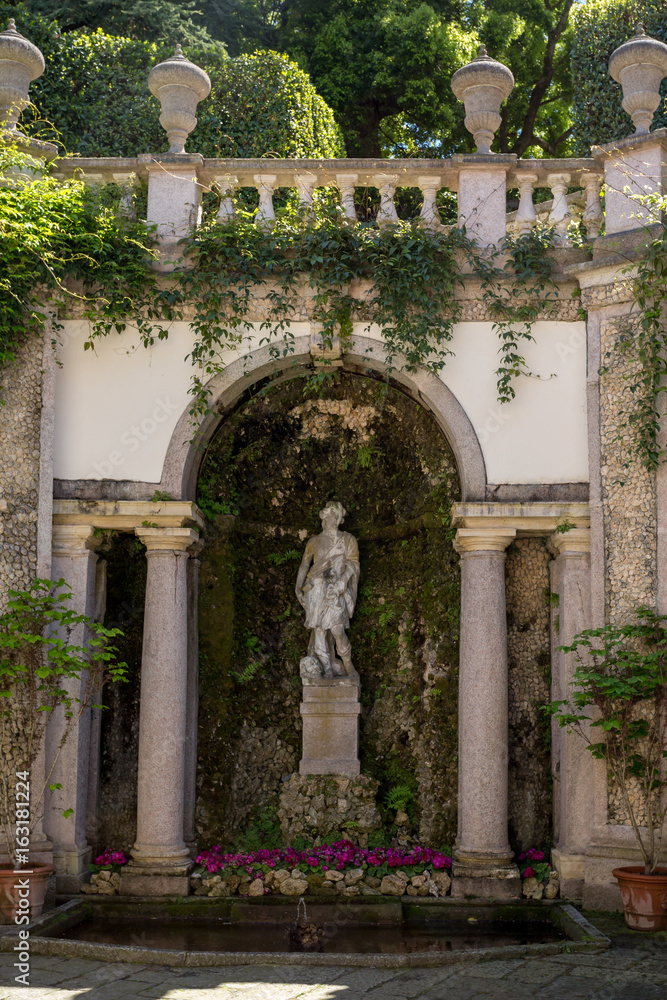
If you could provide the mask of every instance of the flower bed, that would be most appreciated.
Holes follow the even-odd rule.
[[[113,852],[106,850],[87,867],[92,873],[90,882],[81,886],[81,892],[88,894],[95,894],[110,895],[119,893],[120,881],[120,869],[129,861],[123,852]]]
[[[451,859],[443,853],[417,845],[408,851],[381,848],[373,849],[360,848],[347,841],[338,841],[333,844],[298,851],[291,848],[258,851],[247,853],[222,853],[220,846],[201,853],[196,860],[198,867],[191,880],[196,895],[218,896],[241,895],[249,896],[280,895],[385,895],[444,896],[452,883],[447,870],[451,868]]]
[[[553,899],[559,895],[559,878],[558,873],[554,871],[551,864],[545,860],[545,852],[532,848],[519,855],[519,867],[522,880],[522,891],[524,897],[538,900],[542,898]]]

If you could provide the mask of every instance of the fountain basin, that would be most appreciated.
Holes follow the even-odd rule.
[[[560,901],[503,903],[484,900],[437,899],[405,897],[401,900],[325,902],[306,899],[308,925],[320,928],[321,950],[293,950],[297,903],[295,899],[276,900],[192,897],[156,900],[118,897],[87,898],[69,901],[30,925],[32,953],[177,966],[208,966],[266,964],[363,966],[392,968],[442,965],[504,957],[551,955],[567,951],[603,950],[611,943],[570,904]],[[0,950],[12,950],[13,934],[0,939]]]

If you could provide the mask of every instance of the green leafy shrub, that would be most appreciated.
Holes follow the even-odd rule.
[[[591,145],[611,141],[634,133],[631,117],[622,109],[622,87],[610,78],[608,71],[608,60],[613,51],[635,34],[636,23],[641,20],[648,34],[667,43],[667,8],[663,0],[589,0],[576,7],[573,15],[575,28],[572,52],[572,74],[576,82],[572,110],[574,155],[588,155]],[[667,123],[667,107],[663,101],[655,114],[652,127],[665,127]],[[667,81],[663,81],[661,92],[664,97],[667,93]]]
[[[574,654],[577,662],[570,699],[553,702],[546,706],[547,713],[554,716],[561,726],[582,736],[594,758],[605,761],[619,788],[647,874],[653,872],[658,864],[667,809],[664,791],[667,786],[664,768],[667,757],[667,617],[643,606],[637,609],[636,622],[618,626],[610,624],[598,629],[586,630],[575,636],[571,645],[560,648],[565,652]],[[598,732],[602,740],[592,743],[593,732]]]
[[[57,24],[29,11],[26,6],[0,1],[0,22],[16,16],[18,29],[42,50],[46,64],[44,75],[31,86],[34,108],[22,116],[23,127],[44,137],[59,140],[67,151],[85,156],[134,156],[141,153],[166,151],[168,143],[159,122],[160,106],[147,87],[147,77],[152,66],[172,54],[172,47],[145,40],[125,38],[85,29],[61,32]],[[306,73],[284,55],[262,51],[230,60],[222,43],[186,45],[186,55],[208,72],[212,83],[212,94],[198,107],[198,126],[188,141],[188,150],[209,157],[258,157],[268,153],[282,157],[332,157],[345,155],[341,135],[330,108],[317,93]],[[44,121],[52,123],[56,131],[44,129]]]
[[[332,158],[346,156],[342,136],[330,108],[317,93],[308,75],[286,56],[272,51],[258,51],[250,55],[225,60],[212,73],[203,55],[199,63],[212,75],[212,96],[198,108],[198,125],[187,147],[210,157],[257,157],[267,154],[283,157],[308,158],[315,157]]]
[[[0,617],[0,742],[4,751],[0,773],[0,825],[15,863],[28,863],[29,832],[38,816],[44,792],[62,787],[51,781],[55,763],[82,713],[91,706],[104,681],[117,682],[125,679],[126,664],[117,662],[116,649],[108,640],[123,635],[119,629],[109,629],[66,606],[72,596],[69,586],[63,579],[55,581],[36,579],[27,590],[8,590],[7,609]],[[16,778],[28,784],[31,769],[42,747],[49,718],[58,710],[62,712],[62,730],[55,757],[44,781],[33,781],[30,806],[16,807]],[[17,824],[17,838],[11,835],[15,820]],[[69,816],[73,809],[67,809],[63,815]]]

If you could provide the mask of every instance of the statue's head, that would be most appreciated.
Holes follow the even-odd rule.
[[[319,516],[324,526],[326,526],[327,521],[335,519],[336,525],[339,525],[343,520],[346,513],[345,509],[341,503],[336,501],[329,501],[319,513]]]

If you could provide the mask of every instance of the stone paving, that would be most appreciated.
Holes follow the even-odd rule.
[[[0,953],[0,1000],[144,1000],[488,1000],[667,1000],[667,935],[645,936],[623,933],[616,922],[615,927],[600,927],[615,941],[611,951],[594,954],[567,954],[545,958],[500,960],[430,969],[391,970],[335,966],[311,968],[285,967],[271,965],[190,969],[32,956],[30,987],[13,984],[12,956]]]

